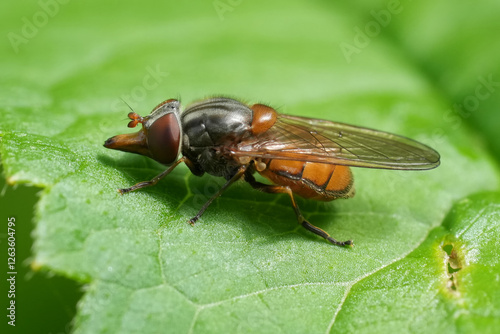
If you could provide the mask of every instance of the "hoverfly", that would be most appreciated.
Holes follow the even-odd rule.
[[[337,241],[325,231],[311,224],[302,216],[293,194],[306,198],[323,201],[352,197],[354,193],[353,178],[349,166],[405,170],[424,170],[438,167],[441,158],[435,150],[416,141],[390,133],[324,120],[281,114],[271,107],[263,104],[248,105],[227,97],[216,97],[203,100],[190,105],[180,114],[180,101],[173,99],[166,100],[154,108],[150,115],[142,117],[134,112],[127,114],[131,120],[127,125],[132,128],[141,123],[142,129],[135,133],[118,135],[106,140],[104,147],[147,156],[169,167],[151,180],[138,183],[129,188],[119,189],[121,194],[154,185],[181,163],[185,163],[194,175],[199,176],[205,173],[226,178],[226,182],[215,195],[210,198],[188,223],[194,225],[211,203],[236,181],[242,179],[258,190],[269,193],[285,193],[289,196],[299,224],[333,244],[341,246],[352,245],[352,240]],[[273,184],[260,183],[252,175],[257,172]]]

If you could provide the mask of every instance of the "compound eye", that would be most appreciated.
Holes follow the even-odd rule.
[[[176,116],[174,113],[169,113],[154,121],[154,123],[148,128],[147,135],[148,148],[153,158],[160,163],[167,165],[171,164],[176,161],[180,146],[180,125]]]

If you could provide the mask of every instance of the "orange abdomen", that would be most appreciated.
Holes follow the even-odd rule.
[[[290,187],[293,192],[305,198],[326,201],[330,201],[339,198],[348,198],[354,195],[353,177],[349,167],[345,166],[311,162],[273,159],[261,162],[265,163],[266,168],[258,171],[262,175],[275,184]]]

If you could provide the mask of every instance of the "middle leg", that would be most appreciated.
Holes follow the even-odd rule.
[[[192,225],[196,224],[195,223],[201,216],[214,200],[218,197],[231,185],[242,177],[247,169],[248,165],[242,165],[238,170],[218,191],[218,192],[214,195],[208,200],[194,217],[189,220],[189,223]]]

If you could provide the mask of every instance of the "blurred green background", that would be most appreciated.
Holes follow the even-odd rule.
[[[422,134],[427,143],[439,149],[449,142],[466,157],[486,162],[498,174],[500,109],[500,5],[498,1],[467,2],[445,1],[353,1],[348,3],[329,1],[194,1],[184,2],[162,1],[23,1],[0,3],[0,115],[1,133],[57,134],[59,121],[72,121],[83,115],[102,115],[102,121],[81,125],[100,129],[103,140],[111,134],[109,128],[121,127],[119,116],[127,112],[122,99],[143,115],[163,99],[180,96],[185,103],[209,95],[222,94],[271,104],[307,117],[309,108],[325,111],[314,116],[390,130],[402,126],[408,136],[417,137]],[[39,191],[53,180],[50,170],[41,174],[34,173],[36,162],[29,171],[12,169],[16,158],[9,157],[11,164],[4,167],[2,174],[18,185],[14,188],[1,182],[1,219],[15,215],[18,221],[18,332],[67,333],[82,289],[73,281],[32,272],[28,267],[31,247],[30,232]],[[401,96],[409,100],[426,96],[434,102],[422,106],[422,114],[406,115],[404,106],[394,112],[393,106]],[[378,115],[371,114],[372,96],[377,96]],[[5,263],[4,231],[0,231],[2,244],[1,261]],[[499,190],[494,179],[489,190]],[[391,118],[384,118],[384,109]],[[29,117],[17,117],[23,113]]]

